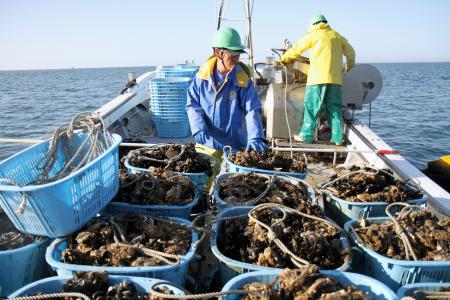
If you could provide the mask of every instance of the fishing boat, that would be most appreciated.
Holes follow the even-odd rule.
[[[389,169],[401,180],[412,183],[421,188],[428,197],[428,206],[440,214],[448,216],[450,212],[450,194],[405,159],[401,154],[401,149],[394,149],[385,142],[365,124],[355,116],[355,111],[365,109],[375,100],[382,87],[382,79],[375,67],[365,64],[358,65],[343,78],[343,105],[345,125],[344,133],[346,144],[342,146],[326,145],[326,143],[306,144],[297,143],[290,132],[290,128],[298,128],[301,120],[298,116],[302,114],[305,83],[301,82],[286,81],[283,77],[287,77],[285,70],[275,70],[269,63],[262,65],[271,70],[263,69],[256,69],[255,82],[264,110],[264,127],[266,131],[266,137],[273,151],[287,151],[325,153],[332,153],[335,157],[339,154],[347,156],[344,165],[363,164],[379,169]],[[148,83],[159,74],[157,69],[135,78],[133,73],[129,74],[129,84],[133,83],[119,95],[95,111],[105,120],[111,132],[121,135],[124,140],[133,141],[138,140],[147,144],[166,144],[170,143],[183,144],[194,142],[192,136],[181,138],[162,138],[157,135],[151,116],[151,107],[149,103]],[[293,73],[305,67],[301,65],[296,67]],[[275,77],[263,77],[272,72]],[[318,179],[310,178],[315,183],[325,178]],[[294,76],[287,71],[288,76]]]

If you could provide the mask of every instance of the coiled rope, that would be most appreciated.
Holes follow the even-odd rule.
[[[42,184],[63,178],[79,169],[106,151],[112,146],[114,141],[112,135],[108,132],[103,120],[98,114],[90,112],[85,112],[77,115],[72,119],[70,123],[62,126],[56,129],[50,141],[50,146],[47,154],[37,165],[37,169],[40,170],[39,179],[33,184]],[[55,175],[50,175],[55,165],[58,161],[59,151],[60,146],[65,157],[64,165],[61,170],[57,171]],[[78,133],[86,133],[86,138],[78,145],[73,137]]]
[[[306,214],[299,211],[279,204],[271,203],[267,203],[265,204],[261,204],[252,209],[248,214],[249,219],[253,221],[260,226],[267,230],[267,236],[269,240],[274,242],[278,246],[281,251],[290,256],[291,260],[297,267],[301,267],[305,265],[310,264],[310,262],[306,260],[301,258],[291,251],[277,236],[274,230],[274,227],[285,220],[287,216],[287,213],[295,214],[300,216],[306,218],[312,219],[321,222],[323,222],[338,230],[338,233],[342,232],[342,229],[338,226],[327,220],[311,215]],[[283,215],[283,217],[270,226],[258,220],[255,214],[260,211],[265,209],[277,209],[281,211]]]
[[[333,180],[328,182],[320,187],[321,189],[325,189],[325,187],[342,179],[353,175],[356,174],[360,174],[371,175],[375,175],[379,173],[379,170],[377,169],[372,169],[376,172],[361,171],[361,170],[351,172],[347,174],[340,176]]]
[[[119,224],[115,221],[113,216],[107,220],[112,224],[113,230],[113,237],[115,242],[118,246],[129,247],[133,248],[141,252],[147,256],[161,261],[171,266],[176,266],[180,264],[180,259],[184,256],[171,254],[147,248],[143,245],[139,243],[137,244],[130,244],[127,240],[123,231]],[[119,240],[118,234],[121,238]]]
[[[403,217],[410,213],[414,209],[421,209],[421,207],[416,205],[411,205],[404,203],[399,202],[395,202],[387,206],[385,210],[386,213],[395,225],[394,227],[395,231],[400,238],[403,244],[405,251],[406,259],[410,261],[410,255],[416,261],[418,260],[417,256],[415,252],[405,231],[401,225],[399,221],[401,221]],[[390,208],[394,206],[404,206],[400,212],[397,218],[390,213]]]
[[[186,147],[186,145],[181,145],[181,148],[180,153],[175,156],[171,158],[166,159],[162,159],[162,160],[142,155],[139,153],[141,152],[147,148],[133,150],[128,153],[127,158],[129,162],[131,158],[131,157],[137,154],[137,158],[138,160],[154,162],[167,165],[171,163],[175,162],[182,158],[182,157],[185,153]],[[162,147],[156,146],[148,148],[149,150],[155,149],[155,150],[160,148]]]
[[[247,205],[252,205],[261,201],[268,193],[274,186],[274,183],[277,176],[277,174],[276,173],[271,176],[262,174],[255,174],[258,176],[264,177],[268,179],[268,184],[265,190],[259,195],[253,199],[251,199],[247,201],[242,202],[232,201],[227,201],[227,199],[224,199],[224,201],[232,204]],[[241,174],[237,173],[237,174],[233,176],[238,176],[243,174]]]

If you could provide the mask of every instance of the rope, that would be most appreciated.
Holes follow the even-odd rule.
[[[327,220],[314,216],[306,214],[294,209],[279,204],[269,203],[265,203],[257,206],[251,210],[248,214],[249,219],[267,230],[267,236],[269,240],[274,242],[280,249],[281,251],[290,256],[291,260],[297,267],[301,267],[305,265],[310,264],[310,262],[301,258],[292,252],[281,240],[277,238],[275,231],[273,229],[276,225],[284,221],[288,213],[296,214],[301,216],[307,218],[326,223],[326,224],[338,229],[338,233],[342,231],[340,227],[332,223]],[[283,213],[283,217],[279,220],[270,226],[258,220],[253,214],[259,211],[267,208],[272,209],[279,209]]]
[[[415,297],[418,293],[420,296],[420,294],[425,296],[425,299],[449,299],[450,297],[450,291],[441,292],[441,291],[422,290],[415,290],[414,293]]]
[[[98,114],[90,112],[85,112],[77,115],[72,119],[70,123],[62,126],[56,129],[50,141],[49,149],[46,156],[37,164],[37,169],[41,171],[39,178],[34,184],[42,184],[58,180],[65,177],[79,169],[103,153],[112,146],[114,141],[111,135],[107,130],[104,121]],[[52,178],[50,174],[55,164],[58,160],[58,150],[61,143],[61,148],[65,158],[64,164],[63,168],[56,173]],[[78,132],[87,132],[86,137],[79,146],[75,146],[74,141],[72,137]]]
[[[18,297],[8,298],[8,300],[37,300],[46,299],[57,298],[68,297],[81,298],[85,300],[90,300],[90,297],[82,293],[76,292],[65,292],[61,293],[55,293],[39,295]]]
[[[155,288],[159,285],[170,285],[170,282],[159,282],[154,284],[150,288],[150,293],[149,291],[150,296],[163,298],[168,299],[202,299],[213,298],[232,294],[243,295],[250,294],[259,296],[263,297],[266,293],[264,292],[263,288],[250,291],[244,290],[234,290],[218,292],[205,293],[195,294],[181,295],[167,294],[156,291]]]
[[[163,159],[161,160],[146,156],[142,155],[140,155],[140,151],[141,152],[147,148],[143,148],[130,151],[127,157],[128,161],[135,153],[138,153],[137,158],[138,160],[142,160],[147,161],[159,163],[167,165],[173,162],[175,162],[179,160],[185,153],[186,146],[185,145],[181,145],[181,150],[179,154],[172,158],[168,159]],[[163,147],[165,146],[161,147],[151,147],[151,149],[159,149]]]
[[[20,214],[24,214],[23,213],[26,207],[27,202],[27,198],[25,193],[24,191],[20,191],[21,198],[22,198],[20,203],[16,210],[16,213]],[[16,185],[14,186],[22,187],[20,184],[13,180],[6,178],[0,178],[0,182],[4,182],[10,185]]]
[[[115,222],[112,217],[107,220],[113,225],[113,237],[115,242],[118,246],[129,247],[136,249],[140,251],[147,256],[157,259],[171,266],[175,266],[179,265],[181,256],[177,255],[169,254],[159,251],[151,249],[145,247],[141,244],[129,244],[119,224]],[[120,240],[117,236],[117,232],[120,234]],[[172,260],[169,259],[174,259]]]
[[[403,213],[408,214],[415,208],[420,208],[420,206],[411,205],[404,203],[396,202],[391,204],[386,207],[385,212],[395,225],[395,231],[402,241],[404,246],[406,258],[409,261],[411,255],[416,262],[418,259],[411,244],[407,234],[399,222],[404,216]],[[397,205],[404,206],[400,212],[398,219],[393,216],[389,211],[391,207]]]
[[[136,183],[140,178],[140,177],[144,175],[142,174],[138,175],[132,177],[135,177],[129,182],[124,184],[120,184],[119,189],[121,189],[129,187]],[[128,176],[130,176],[129,174]]]
[[[176,266],[180,264],[180,258],[184,257],[182,256],[170,254],[169,254],[155,250],[146,248],[141,244],[134,245],[125,243],[117,242],[116,243],[117,245],[126,247],[130,247],[136,249],[140,251],[147,256],[157,259],[171,266]],[[173,258],[173,261],[169,260]]]
[[[258,176],[264,177],[269,179],[268,184],[266,188],[260,195],[253,199],[248,200],[243,202],[229,201],[223,200],[225,201],[232,204],[247,205],[252,205],[262,200],[274,186],[274,182],[277,176],[275,173],[271,176],[260,174],[255,174]],[[237,175],[232,175],[235,176],[239,176],[243,174],[239,174]]]
[[[354,171],[347,174],[342,175],[331,181],[321,186],[321,189],[323,189],[327,186],[342,179],[350,176],[354,174],[358,174],[359,173],[369,175],[374,175],[378,174],[379,170],[374,168],[375,172],[361,171]]]

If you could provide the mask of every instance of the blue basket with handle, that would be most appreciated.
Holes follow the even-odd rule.
[[[450,261],[413,261],[393,259],[382,255],[367,247],[359,242],[354,235],[354,233],[350,230],[350,226],[357,227],[358,221],[353,220],[346,223],[344,227],[345,231],[349,234],[351,239],[363,252],[365,257],[363,266],[365,274],[374,278],[382,282],[395,291],[401,286],[412,283],[437,282],[450,282]],[[367,219],[372,223],[381,224],[391,218],[380,217]]]
[[[182,205],[143,205],[112,201],[108,204],[102,212],[102,214],[113,215],[133,213],[153,217],[175,217],[185,219],[189,219],[191,213],[193,208],[198,202],[200,198],[200,192],[197,190],[192,201],[190,203]]]
[[[0,275],[0,295],[8,295],[27,284],[34,281],[45,277],[49,275],[49,270],[45,260],[45,252],[46,248],[50,243],[50,239],[46,238],[42,238],[20,248],[10,250],[0,251],[0,264],[1,268]]]
[[[215,180],[213,193],[214,199],[216,202],[219,210],[229,207],[242,206],[246,206],[245,204],[233,203],[229,203],[225,201],[220,196],[220,186],[226,179],[232,175],[237,173],[230,173],[226,172],[228,173],[223,173],[218,175]],[[289,177],[283,176],[277,176],[278,179],[292,183],[293,185],[297,185],[300,182],[306,186],[308,191],[308,198],[312,201],[316,199],[315,193],[313,189],[309,184],[302,180],[298,178]]]
[[[72,233],[83,226],[101,210],[117,193],[119,187],[118,166],[119,168],[118,149],[121,139],[120,135],[113,134],[113,145],[102,154],[78,170],[59,180],[41,185],[26,185],[37,179],[40,172],[35,166],[47,155],[49,147],[49,140],[32,146],[22,151],[0,163],[0,178],[7,178],[17,183],[22,187],[0,183],[0,205],[18,230],[30,234],[52,237],[61,237]],[[65,157],[60,146],[58,150],[58,158],[50,174],[52,176],[63,167]],[[80,143],[87,137],[85,133],[74,135],[73,139]],[[24,207],[23,212],[19,212],[19,207]]]
[[[189,262],[193,259],[196,250],[195,248],[198,235],[196,231],[192,230],[192,235],[191,246],[188,252],[180,259],[180,263],[175,266],[166,265],[156,266],[124,267],[93,266],[87,265],[79,265],[64,263],[61,258],[61,252],[69,246],[65,239],[57,239],[53,241],[51,245],[47,248],[45,257],[48,264],[56,271],[58,275],[71,275],[78,271],[106,271],[111,274],[116,275],[123,275],[143,277],[149,277],[161,279],[169,281],[184,287],[186,274],[187,274]],[[192,223],[186,220],[178,218],[168,218],[171,220],[187,226],[192,226]]]
[[[33,295],[40,293],[59,293],[62,291],[63,287],[72,276],[68,275],[56,276],[43,279],[32,283],[18,290],[8,297],[12,298]],[[151,287],[158,283],[158,287],[166,287],[171,292],[176,295],[185,295],[184,291],[174,286],[169,282],[157,279],[149,278],[126,276],[108,275],[108,284],[113,285],[118,284],[124,281],[134,284],[138,293],[146,293],[150,292]]]
[[[324,191],[324,205],[326,214],[341,226],[350,220],[357,220],[363,218],[383,217],[387,216],[385,210],[389,203],[385,202],[352,202],[335,196],[331,193],[327,191]],[[411,205],[424,205],[427,201],[428,197],[426,195],[419,199],[409,200],[405,202]],[[391,211],[394,212],[396,208],[392,208]]]
[[[423,297],[418,296],[420,295],[415,296],[415,292],[418,291],[431,291],[435,292],[439,291],[440,288],[445,288],[450,291],[450,282],[445,282],[447,283],[420,283],[408,284],[403,286],[398,289],[397,294],[398,299],[402,299],[404,297],[413,297],[418,300],[424,300],[427,298]],[[440,298],[443,299],[445,298]]]
[[[334,277],[337,281],[343,285],[355,285],[358,289],[368,293],[370,299],[377,300],[397,300],[395,293],[382,283],[367,276],[348,272],[321,270],[320,273],[327,276]],[[232,279],[223,287],[222,292],[236,290],[242,290],[245,285],[255,282],[264,282],[269,283],[273,282],[276,278],[283,270],[278,269],[276,270],[270,270],[258,271],[242,274]],[[223,299],[232,300],[240,299],[238,295],[228,295]]]
[[[306,171],[302,173],[281,172],[273,170],[269,170],[253,168],[249,167],[241,166],[235,164],[231,161],[228,158],[229,149],[227,152],[225,148],[224,149],[224,155],[223,155],[226,166],[227,172],[236,173],[250,173],[252,172],[272,175],[276,173],[277,174],[283,176],[291,176],[296,178],[303,179],[307,176],[308,172]]]
[[[194,173],[178,172],[174,172],[188,177],[197,188],[199,191],[203,191],[208,180],[208,175],[204,172]],[[130,173],[146,173],[150,170],[143,168],[135,167],[130,164],[128,156],[124,163],[125,166]],[[212,167],[215,168],[214,167],[216,163],[215,159],[210,155],[205,153],[198,153],[198,155],[210,161]],[[151,147],[146,147],[146,149],[158,149],[158,146],[153,146]]]
[[[244,207],[236,207],[226,208],[217,215],[218,222],[212,226],[211,241],[211,249],[213,254],[219,261],[219,271],[222,285],[232,278],[240,274],[255,271],[280,270],[277,268],[267,267],[235,260],[224,255],[218,248],[218,238],[223,234],[223,222],[220,218],[224,218],[238,216],[246,217],[248,213],[253,207],[248,206]],[[340,239],[342,248],[350,249],[349,243],[343,233]],[[343,263],[344,264],[335,270],[344,271],[348,270],[351,264],[351,260]]]

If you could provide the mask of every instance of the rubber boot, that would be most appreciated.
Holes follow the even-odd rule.
[[[331,128],[332,133],[331,142],[337,145],[341,145],[343,141],[343,128],[342,109],[341,86],[334,84],[327,84],[325,100],[325,109],[326,107],[328,121]]]
[[[304,105],[304,114],[303,123],[301,127],[299,136],[302,141],[306,143],[312,143],[314,139],[314,133],[317,126],[317,118],[325,96],[326,92],[326,84],[316,85],[306,86],[305,92]]]

